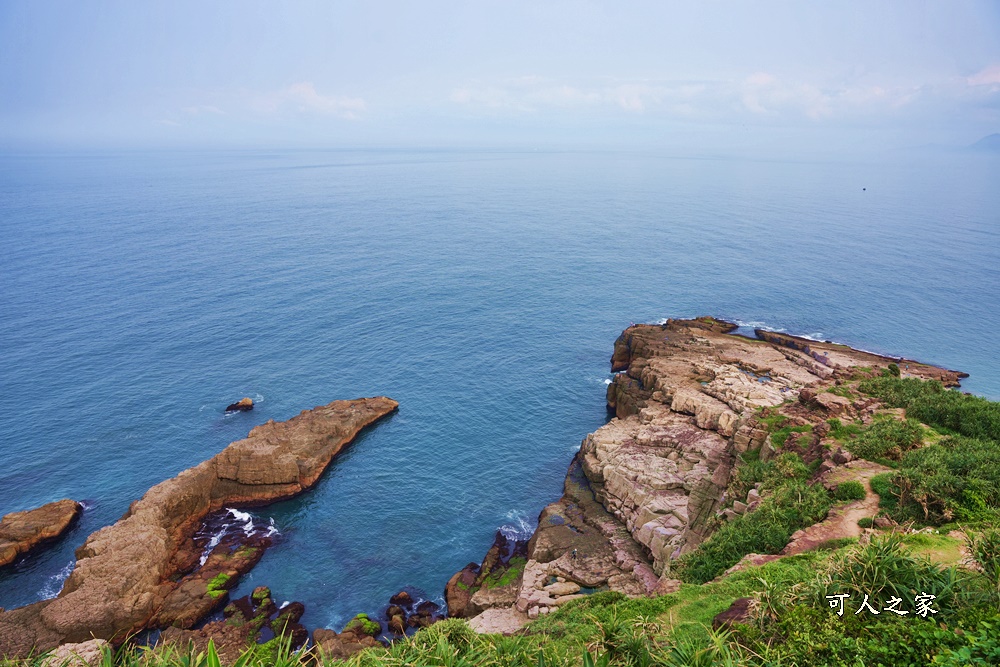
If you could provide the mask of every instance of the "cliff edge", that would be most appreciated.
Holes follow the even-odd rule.
[[[837,416],[868,421],[880,406],[875,398],[848,399],[833,389],[850,377],[891,371],[956,387],[963,374],[908,360],[885,357],[840,345],[758,330],[756,339],[732,334],[737,325],[709,317],[629,326],[615,342],[611,365],[616,375],[607,390],[607,406],[614,418],[584,439],[567,475],[563,497],[543,510],[523,562],[471,564],[451,579],[446,590],[450,614],[470,617],[474,627],[495,627],[498,609],[509,616],[508,629],[590,591],[611,589],[631,596],[660,594],[676,590],[680,582],[670,577],[671,561],[698,547],[728,515],[754,510],[755,492],[735,503],[724,497],[739,453],[759,449],[763,459],[773,452],[764,411],[780,407],[789,423],[826,425],[826,420]],[[839,452],[842,462],[850,457],[824,441],[820,426],[803,445],[806,459],[823,459],[821,473],[836,465],[831,459]],[[505,587],[489,586],[490,582],[506,581]]]

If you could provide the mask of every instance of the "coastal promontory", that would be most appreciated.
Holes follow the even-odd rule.
[[[528,621],[594,591],[609,590],[632,596],[662,595],[679,589],[676,564],[732,519],[756,510],[767,490],[759,484],[746,488],[735,482],[733,472],[743,454],[765,462],[783,451],[792,452],[811,482],[822,486],[830,478],[865,482],[878,467],[855,468],[841,433],[831,433],[839,419],[856,431],[878,418],[900,417],[875,398],[856,391],[859,380],[890,375],[938,381],[945,386],[956,386],[964,374],[904,359],[881,356],[837,344],[759,330],[751,337],[734,334],[737,325],[709,317],[629,326],[615,342],[607,400],[611,421],[586,437],[570,465],[562,497],[541,511],[537,528],[520,557],[498,558],[496,544],[481,564],[471,564],[449,581],[447,593],[450,614],[469,617],[473,626],[483,631],[512,631]],[[808,537],[808,531],[791,532],[824,522],[830,504],[826,500],[801,518],[803,526],[785,525],[792,539]],[[833,529],[817,531],[829,537],[848,537]]]
[[[222,599],[221,590],[211,582],[231,581],[259,558],[261,545],[245,546],[204,556],[193,539],[206,516],[223,508],[257,506],[296,495],[315,484],[335,456],[365,428],[398,409],[397,401],[384,397],[337,401],[303,412],[285,422],[269,421],[251,430],[247,438],[232,443],[216,456],[149,489],[116,523],[94,532],[77,551],[77,563],[57,598],[0,613],[0,656],[21,657],[68,643],[82,642],[95,638],[120,641],[134,631],[171,625],[189,627]],[[213,566],[211,579],[202,570]]]

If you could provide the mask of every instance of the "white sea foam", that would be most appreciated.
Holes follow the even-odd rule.
[[[782,333],[788,333],[788,331],[783,328],[773,327],[762,321],[744,321],[737,319],[733,321],[741,328],[761,329],[767,331]]]
[[[508,522],[501,526],[499,529],[502,534],[509,539],[517,540],[529,538],[534,530],[533,524],[527,520],[526,515],[522,512],[518,510],[511,510],[504,515]]]
[[[612,379],[605,379],[604,382],[605,385],[609,385],[612,384]]]
[[[75,565],[75,561],[70,561],[57,573],[49,577],[38,594],[40,600],[45,600],[55,598],[60,592],[65,581],[71,573]]]
[[[252,515],[246,512],[240,511],[234,508],[227,508],[227,512],[231,514],[234,518],[240,521],[245,522],[252,521]]]

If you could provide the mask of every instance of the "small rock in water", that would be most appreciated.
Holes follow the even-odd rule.
[[[226,412],[234,412],[249,411],[253,409],[254,405],[253,400],[248,397],[244,397],[238,402],[231,404],[226,407]]]
[[[391,604],[407,606],[412,604],[413,600],[409,593],[405,591],[402,591],[394,595],[389,599]]]

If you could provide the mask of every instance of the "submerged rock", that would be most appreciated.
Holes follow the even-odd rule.
[[[43,505],[35,509],[9,513],[0,520],[0,567],[13,563],[18,558],[43,545],[62,536],[76,522],[82,511],[82,504],[69,499],[64,499]]]
[[[76,552],[77,563],[57,598],[0,613],[0,656],[21,657],[62,644],[98,638],[119,642],[132,632],[157,626],[161,611],[187,624],[189,616],[173,613],[175,596],[187,597],[187,593],[177,593],[199,561],[192,539],[207,514],[229,506],[261,505],[296,495],[314,485],[331,461],[364,428],[398,409],[398,404],[390,398],[380,397],[334,402],[300,414],[285,422],[270,421],[253,429],[247,438],[234,442],[216,456],[151,488],[119,521],[92,534]]]

